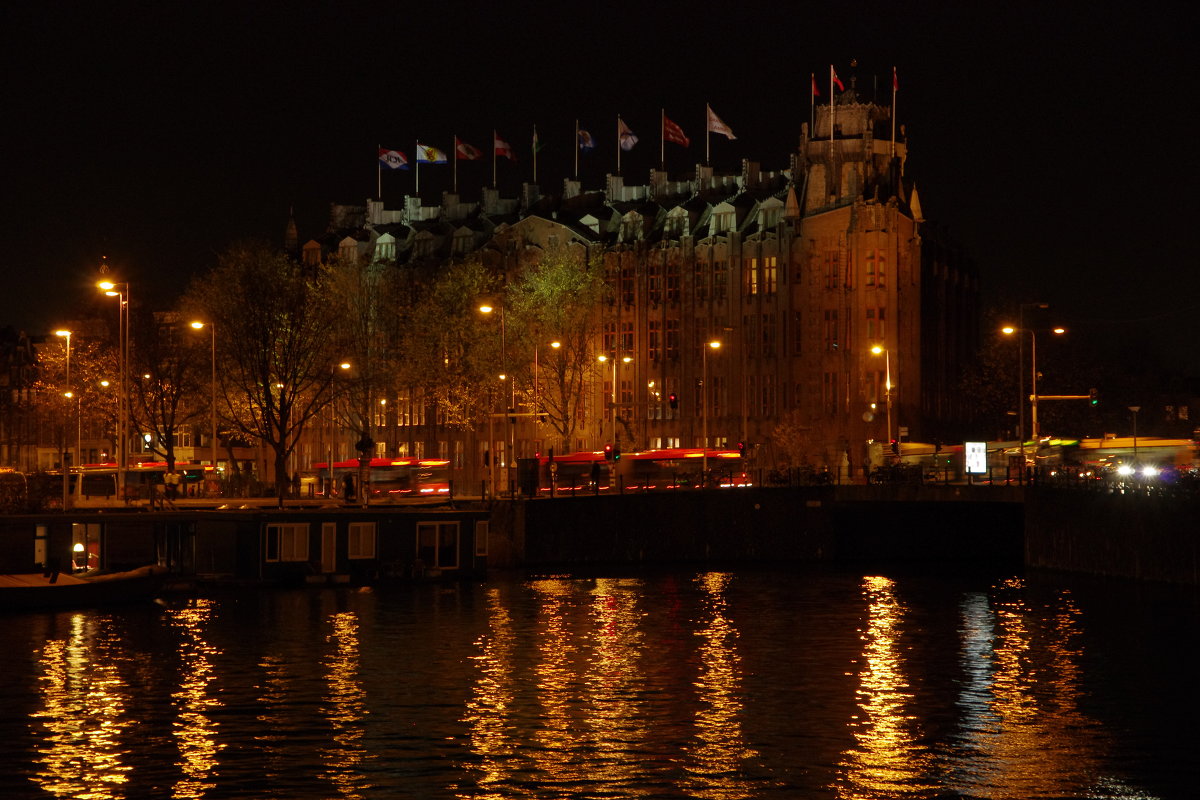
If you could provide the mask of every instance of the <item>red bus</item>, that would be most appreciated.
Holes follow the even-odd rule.
[[[386,458],[372,458],[369,463],[369,498],[374,499],[435,496],[450,494],[450,474],[449,461],[444,459]],[[346,475],[352,476],[357,488],[360,465],[358,458],[333,463],[331,487],[329,482],[330,474],[328,462],[319,462],[312,465],[317,477],[317,496],[324,496],[328,486],[330,497],[342,497]]]

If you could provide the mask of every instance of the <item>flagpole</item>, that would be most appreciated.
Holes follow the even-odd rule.
[[[810,128],[809,139],[815,138],[815,114],[816,94],[815,73],[810,73]]]
[[[497,133],[494,128],[493,133],[493,189],[496,189],[497,177],[497,158],[496,149]]]
[[[665,108],[660,108],[660,169],[665,170]]]
[[[382,200],[381,185],[382,165],[378,157],[377,158],[377,199]],[[377,147],[377,152],[382,149],[381,143]]]
[[[578,119],[575,119],[575,135],[574,140],[575,144],[574,149],[574,177],[577,182],[579,178],[579,155],[580,147]]]
[[[452,155],[453,161],[453,177],[452,181],[454,194],[457,194],[457,166],[459,141],[457,135],[453,135],[453,141],[454,151]]]
[[[621,118],[618,113],[617,121],[617,175],[620,176],[621,172],[621,139],[620,135],[621,127]]]
[[[891,159],[895,159],[895,144],[896,138],[895,134],[896,122],[896,106],[898,83],[895,66],[893,66],[893,83],[891,124]]]
[[[533,184],[537,185],[537,150],[538,140],[536,127],[536,123],[533,127]]]
[[[705,149],[705,164],[706,166],[710,165],[710,143],[709,118],[712,112],[710,104],[706,103],[706,110],[705,129],[706,133],[705,140],[706,144]]]
[[[418,140],[415,146],[416,165],[415,166],[415,193],[418,198],[420,197],[419,192],[419,173],[421,160],[420,157],[420,145]]]

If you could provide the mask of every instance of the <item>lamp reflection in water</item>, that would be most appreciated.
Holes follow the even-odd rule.
[[[178,687],[172,694],[177,711],[177,720],[173,727],[179,753],[179,767],[183,775],[174,786],[173,798],[200,798],[216,786],[214,776],[218,763],[217,754],[223,747],[217,740],[217,723],[213,716],[223,705],[212,685],[216,679],[213,658],[222,652],[205,639],[205,629],[212,615],[213,601],[201,598],[188,607],[168,611],[166,617],[180,634],[177,650],[180,656]]]
[[[859,712],[849,724],[856,745],[844,753],[839,768],[839,796],[865,800],[906,795],[927,796],[937,788],[926,781],[932,762],[931,754],[919,741],[914,725],[914,696],[904,672],[904,647],[901,643],[907,609],[897,596],[893,579],[869,575],[863,579],[863,594],[867,604],[867,622],[861,638],[863,643],[857,700]]]
[[[696,680],[697,702],[695,743],[687,748],[689,777],[681,788],[694,797],[732,798],[753,796],[754,786],[745,777],[744,761],[757,754],[748,748],[742,722],[745,711],[743,698],[741,657],[736,647],[738,632],[729,614],[726,594],[733,577],[728,573],[711,572],[698,576],[696,582],[702,593],[704,612],[698,624],[700,670]]]
[[[40,673],[38,683],[40,708],[31,714],[38,730],[40,762],[31,780],[48,793],[55,797],[122,798],[127,795],[122,788],[132,767],[127,762],[129,731],[138,724],[130,712],[131,693],[119,670],[114,654],[122,647],[108,638],[113,634],[100,629],[97,616],[75,612],[70,618],[67,638],[47,641],[38,655]]]
[[[644,770],[643,764],[626,756],[649,739],[644,706],[645,690],[645,674],[641,657],[644,651],[643,634],[640,625],[644,613],[640,602],[645,593],[642,581],[635,579],[598,578],[591,592],[590,613],[592,627],[590,635],[591,661],[586,677],[586,704],[584,710],[589,736],[594,738],[589,751],[594,754],[594,763],[589,765],[592,779],[611,789],[632,784]]]
[[[363,741],[365,735],[366,695],[360,676],[360,623],[357,614],[350,612],[337,612],[328,617],[332,630],[326,639],[334,648],[323,660],[326,672],[327,687],[322,711],[332,731],[330,741],[321,750],[326,769],[320,775],[335,786],[342,797],[360,797],[370,788],[361,768],[368,756]]]
[[[483,796],[510,781],[516,765],[512,755],[519,749],[513,733],[512,712],[515,700],[514,651],[516,646],[512,614],[496,588],[487,590],[488,631],[475,642],[480,652],[474,658],[478,673],[472,694],[466,704],[467,711],[463,721],[469,728],[470,749],[478,762],[467,767],[477,773],[477,783]]]

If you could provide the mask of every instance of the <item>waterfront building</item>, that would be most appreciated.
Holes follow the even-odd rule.
[[[653,169],[644,185],[610,174],[602,190],[589,191],[570,179],[554,197],[527,183],[517,198],[502,198],[495,189],[484,189],[477,204],[447,192],[436,207],[409,196],[398,210],[372,199],[363,206],[332,206],[328,232],[301,245],[297,256],[312,266],[334,256],[385,262],[401,268],[445,264],[474,255],[510,281],[543,253],[561,247],[577,253],[581,263],[601,263],[610,293],[599,320],[593,352],[615,360],[593,369],[578,405],[581,424],[568,442],[557,441],[550,427],[528,416],[462,437],[438,424],[439,415],[415,392],[400,392],[380,421],[377,455],[445,456],[470,485],[486,474],[485,463],[493,452],[502,467],[548,449],[599,450],[609,443],[627,449],[743,445],[759,466],[800,465],[858,470],[878,442],[953,439],[967,411],[956,388],[959,373],[978,345],[978,277],[975,265],[937,226],[925,219],[916,186],[906,170],[908,141],[903,128],[894,127],[889,107],[860,99],[852,84],[830,104],[815,107],[813,126],[802,125],[798,149],[777,172],[745,160],[739,174],[721,175],[703,163],[682,180]],[[723,347],[706,354],[705,343],[715,340]]]

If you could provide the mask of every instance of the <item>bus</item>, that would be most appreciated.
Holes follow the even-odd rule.
[[[608,460],[604,451],[586,451],[550,457],[546,456],[521,460],[520,486],[527,496],[550,493],[553,484],[553,491],[560,493],[623,491],[642,491],[699,488],[704,482],[702,476],[707,455],[708,487],[751,486],[751,482],[745,470],[742,453],[737,450],[709,448],[667,448],[625,453],[615,460]]]
[[[152,499],[161,496],[167,469],[166,461],[144,462],[128,467],[125,471],[126,496],[124,500],[120,497],[119,488],[120,476],[116,462],[86,464],[70,472],[69,485],[74,507],[82,508],[119,506],[126,503]],[[206,466],[196,462],[176,461],[174,470],[179,474],[178,497],[203,496]]]
[[[369,463],[369,498],[376,500],[415,497],[445,496],[451,492],[449,461],[444,459],[388,458],[372,458]],[[343,497],[346,477],[351,476],[357,489],[360,461],[356,458],[332,463],[332,475],[329,462],[317,462],[312,465],[317,479],[315,492],[317,496],[326,496],[331,499]]]

